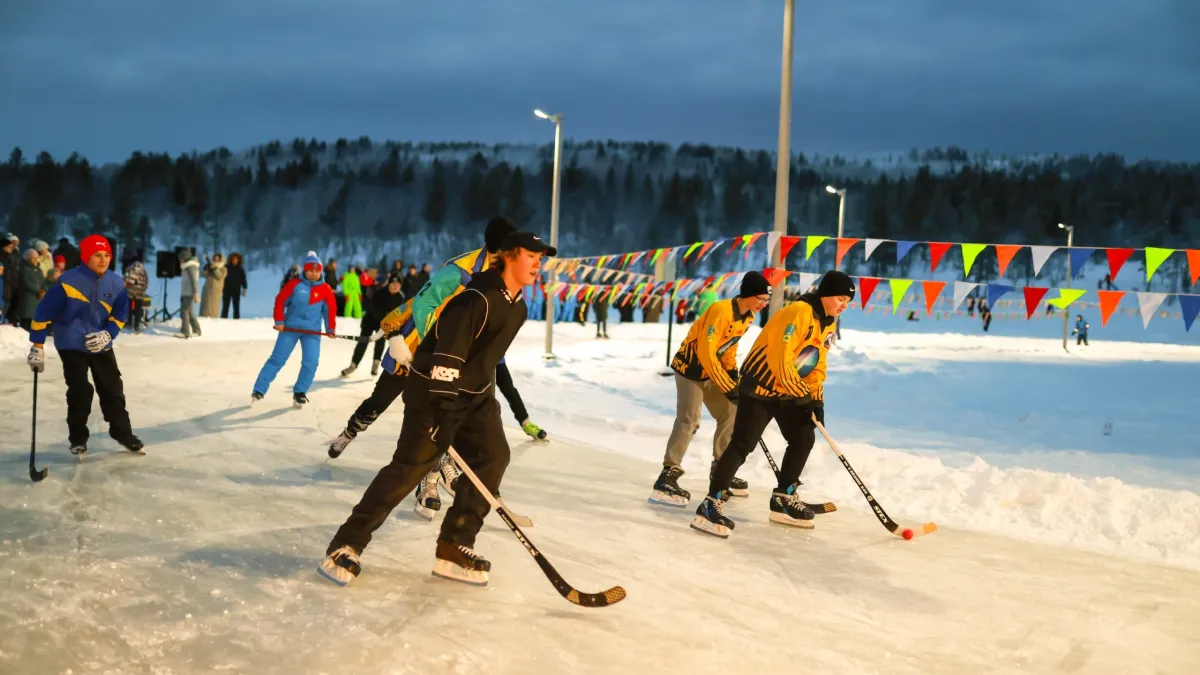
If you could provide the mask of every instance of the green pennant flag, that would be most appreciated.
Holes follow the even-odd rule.
[[[809,259],[817,247],[824,241],[830,237],[826,236],[808,236],[806,239],[806,259]]]
[[[663,253],[665,249],[659,248],[655,252],[650,261],[651,264],[655,264],[660,257]]]
[[[963,243],[960,245],[962,252],[964,267],[964,278],[967,278],[974,263],[977,257],[987,246],[986,244]]]
[[[889,282],[892,294],[893,307],[893,311],[897,313],[900,304],[913,281],[905,279],[890,279]]]
[[[1061,309],[1066,309],[1074,302],[1084,295],[1088,291],[1081,289],[1070,289],[1064,288],[1059,290],[1060,297],[1047,301],[1047,303]]]
[[[696,242],[689,246],[684,254],[683,259],[686,261],[696,249],[703,245],[704,242]]]
[[[1166,248],[1148,247],[1145,249],[1146,269],[1146,277],[1148,283],[1159,266],[1176,250]]]
[[[609,257],[609,256],[605,255],[600,257],[597,262],[597,266],[602,268]]]

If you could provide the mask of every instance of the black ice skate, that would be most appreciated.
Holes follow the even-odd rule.
[[[795,493],[800,483],[796,483],[788,487],[786,491],[774,490],[770,502],[770,510],[769,521],[797,527],[810,529],[814,527],[814,513]]]
[[[434,576],[478,586],[487,586],[490,568],[490,562],[477,554],[471,548],[464,546],[458,546],[439,540],[437,544],[435,565],[432,572]]]
[[[722,491],[715,497],[707,495],[696,511],[696,516],[691,524],[692,528],[705,533],[722,538],[728,538],[735,526],[734,522],[723,514],[724,505],[729,496],[727,491]]]
[[[70,447],[70,453],[76,456],[78,461],[82,461],[87,452],[87,448],[86,444],[75,444]]]
[[[301,409],[304,405],[308,403],[309,401],[304,393],[294,393],[293,398],[293,407],[297,409]]]
[[[352,363],[351,365],[341,371],[340,376],[341,378],[345,378],[352,374],[356,370],[358,363]]]
[[[426,475],[418,486],[414,495],[416,500],[414,508],[415,513],[426,520],[432,521],[435,513],[440,510],[441,504],[438,489],[439,472],[434,471]]]
[[[362,571],[358,554],[350,546],[342,546],[326,557],[318,566],[318,570],[321,575],[340,586],[345,586],[355,579]]]
[[[251,393],[251,405],[257,402],[262,400],[265,396],[263,394],[256,391]]]
[[[686,507],[690,499],[690,493],[686,490],[679,487],[677,480],[685,473],[682,468],[664,466],[658,478],[654,484],[652,492],[647,502],[682,508]]]
[[[338,458],[344,451],[347,446],[352,442],[356,434],[349,429],[344,429],[338,437],[331,441],[328,450],[328,456],[334,459]]]
[[[732,480],[728,489],[729,494],[735,497],[740,497],[745,498],[749,496],[748,482],[735,476]],[[717,462],[713,461],[710,467],[710,482],[716,470]]]
[[[144,455],[144,443],[137,437],[132,435],[126,438],[114,438],[120,445],[130,452]]]

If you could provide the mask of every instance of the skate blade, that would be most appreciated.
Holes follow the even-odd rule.
[[[432,521],[436,512],[436,511],[428,508],[418,503],[414,507],[414,512],[422,518],[428,521]]]
[[[455,492],[445,480],[439,475],[438,480],[438,484],[439,488],[448,494],[451,498],[455,498]]]
[[[749,498],[749,489],[741,489],[729,488],[729,492],[732,496],[742,498]]]
[[[488,585],[488,572],[484,571],[465,570],[454,563],[438,559],[435,563],[432,573],[433,576],[474,586],[483,587]]]
[[[649,503],[679,508],[685,508],[688,504],[688,500],[681,495],[672,495],[658,491],[654,491],[648,499]]]
[[[769,521],[775,523],[805,529],[812,529],[816,526],[813,520],[804,520],[794,519],[784,514],[771,511],[769,517]]]
[[[728,539],[731,533],[729,528],[723,525],[713,523],[701,516],[697,516],[690,525],[691,528],[704,533],[724,539]]]
[[[330,560],[326,559],[318,565],[317,570],[322,577],[339,586],[345,587],[356,577],[343,568],[334,564]]]

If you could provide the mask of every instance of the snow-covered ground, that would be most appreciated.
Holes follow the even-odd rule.
[[[904,522],[935,520],[937,533],[906,543],[880,527],[836,457],[819,441],[803,478],[811,494],[839,504],[809,532],[767,524],[765,503],[772,473],[760,452],[739,473],[751,482],[751,496],[729,507],[739,527],[727,542],[689,530],[691,512],[646,504],[674,414],[674,383],[664,376],[667,325],[610,323],[611,340],[595,340],[593,327],[556,323],[554,362],[542,360],[543,324],[528,324],[507,359],[534,420],[551,432],[551,444],[527,443],[505,409],[514,458],[504,484],[507,503],[536,522],[527,534],[570,583],[589,592],[623,584],[630,596],[612,609],[581,609],[562,600],[499,519],[489,518],[477,546],[494,563],[491,586],[477,590],[430,577],[436,528],[415,516],[408,497],[365,552],[363,576],[346,590],[325,583],[314,571],[329,539],[393,449],[403,414],[399,403],[336,460],[327,462],[323,446],[373,386],[365,367],[349,379],[337,378],[354,344],[327,339],[309,407],[295,412],[289,394],[299,355],[282,371],[265,401],[250,409],[247,395],[275,335],[266,319],[202,320],[202,339],[174,340],[177,321],[117,342],[131,415],[148,455],[130,456],[108,439],[96,405],[90,455],[80,464],[66,453],[64,388],[57,357],[50,349],[38,404],[39,466],[50,467],[49,479],[34,485],[27,478],[31,377],[21,361],[28,344],[20,330],[0,326],[0,581],[0,673],[753,672],[795,663],[804,671],[836,673],[1191,673],[1200,655],[1200,433],[1194,420],[1200,349],[1178,325],[1180,345],[1094,339],[1089,349],[1064,354],[1052,322],[1029,322],[1026,335],[946,334],[898,320],[853,312],[829,363],[827,425],[858,473],[892,516]],[[696,495],[705,488],[713,424],[707,417],[687,459],[682,483]],[[778,461],[784,444],[773,426],[763,438]],[[342,320],[339,333],[357,333],[354,320]]]

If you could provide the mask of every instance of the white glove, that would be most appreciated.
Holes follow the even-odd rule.
[[[111,342],[111,334],[107,331],[99,331],[85,335],[85,346],[89,352],[95,353],[99,353],[107,349]]]
[[[370,342],[375,342],[383,338],[385,334],[383,330],[378,330],[372,334],[369,338]]]
[[[44,371],[45,362],[44,351],[42,347],[33,345],[27,357],[27,362],[32,372],[40,373]]]
[[[412,363],[412,355],[404,340],[403,336],[397,335],[388,339],[388,352],[399,365],[408,366]]]

